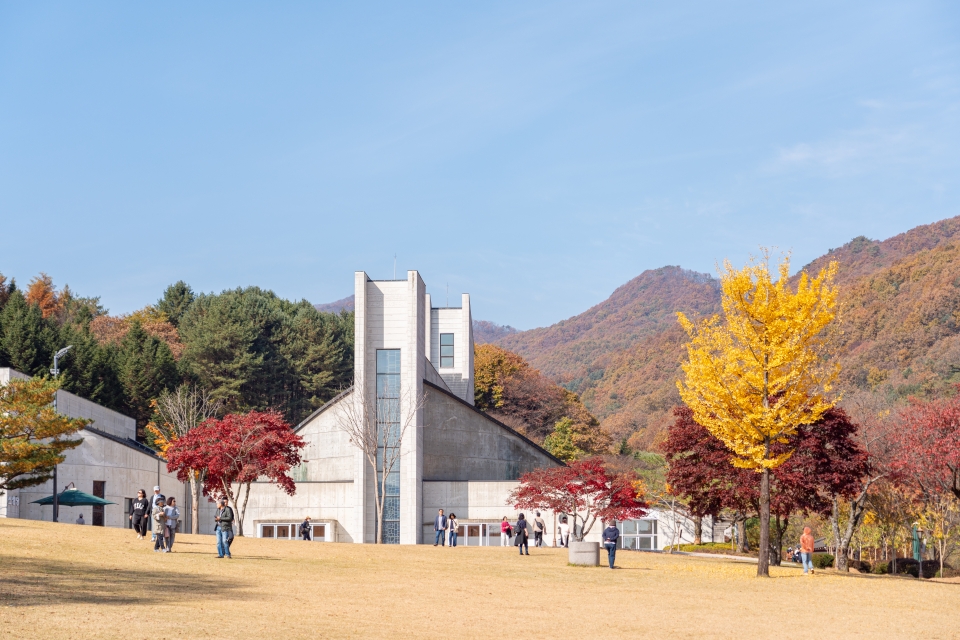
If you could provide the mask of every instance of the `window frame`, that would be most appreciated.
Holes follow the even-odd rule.
[[[456,342],[455,333],[449,332],[439,333],[439,368],[455,368],[455,350]],[[444,348],[449,346],[449,355],[444,355]],[[444,338],[449,336],[450,344],[444,344]],[[449,364],[445,364],[448,360]]]

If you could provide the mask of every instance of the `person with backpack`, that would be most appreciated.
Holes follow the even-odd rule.
[[[310,522],[310,517],[306,516],[305,520],[301,524],[299,528],[299,532],[303,541],[311,541],[311,532],[312,528]]]
[[[132,503],[132,512],[129,518],[132,524],[133,529],[137,532],[137,539],[143,539],[148,531],[151,508],[150,501],[146,499],[145,491],[141,489],[138,492],[138,496]]]
[[[221,497],[219,502],[220,506],[215,513],[215,529],[217,537],[217,546],[218,558],[232,558],[230,550],[230,546],[233,536],[233,529],[234,513],[231,507],[227,503],[227,497]]]
[[[533,526],[534,532],[535,547],[543,547],[543,536],[545,529],[545,522],[541,516],[540,511],[535,511],[535,518]]]
[[[520,555],[524,555],[524,549],[529,557],[528,532],[528,524],[523,513],[519,514],[517,523],[514,529],[515,537],[515,544],[519,549]]]

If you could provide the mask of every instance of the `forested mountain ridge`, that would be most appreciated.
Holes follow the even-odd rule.
[[[846,394],[860,390],[873,391],[892,403],[911,395],[936,395],[960,378],[960,216],[919,227],[880,242],[859,237],[798,269],[814,273],[831,260],[838,260],[842,332],[837,347],[842,367],[841,386]],[[614,441],[628,441],[635,449],[652,446],[670,420],[669,410],[680,401],[674,384],[680,374],[686,336],[675,321],[676,310],[698,319],[720,311],[716,280],[675,267],[647,271],[614,292],[610,298],[582,314],[552,326],[508,335],[494,342],[525,357],[535,366],[577,393]]]

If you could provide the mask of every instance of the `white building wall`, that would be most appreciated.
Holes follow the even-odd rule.
[[[63,390],[58,390],[56,397],[57,412],[75,418],[84,418],[93,420],[93,426],[99,430],[109,433],[118,437],[136,441],[136,420],[112,410]]]

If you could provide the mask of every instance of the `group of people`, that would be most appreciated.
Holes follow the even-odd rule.
[[[446,516],[443,509],[439,509],[438,514],[434,522],[435,536],[435,541],[434,546],[444,546],[447,541],[450,547],[456,547],[458,538],[459,523],[455,513],[451,513],[450,516]]]
[[[129,517],[138,539],[145,539],[149,532],[154,543],[154,552],[171,553],[180,523],[180,511],[174,497],[167,499],[161,492],[159,486],[155,486],[153,496],[147,498],[144,490],[139,490],[137,498],[132,502],[132,512]],[[230,547],[234,538],[233,530],[234,514],[232,508],[228,506],[227,499],[224,497],[219,500],[215,516],[215,531],[217,538],[217,552],[219,558],[231,558]]]
[[[149,531],[154,544],[154,551],[168,553],[172,551],[180,519],[180,511],[176,503],[176,499],[172,497],[168,499],[161,493],[159,486],[155,486],[153,495],[148,499],[144,490],[139,490],[137,498],[132,502],[132,512],[129,517],[133,528],[137,533],[138,539],[144,539]]]

